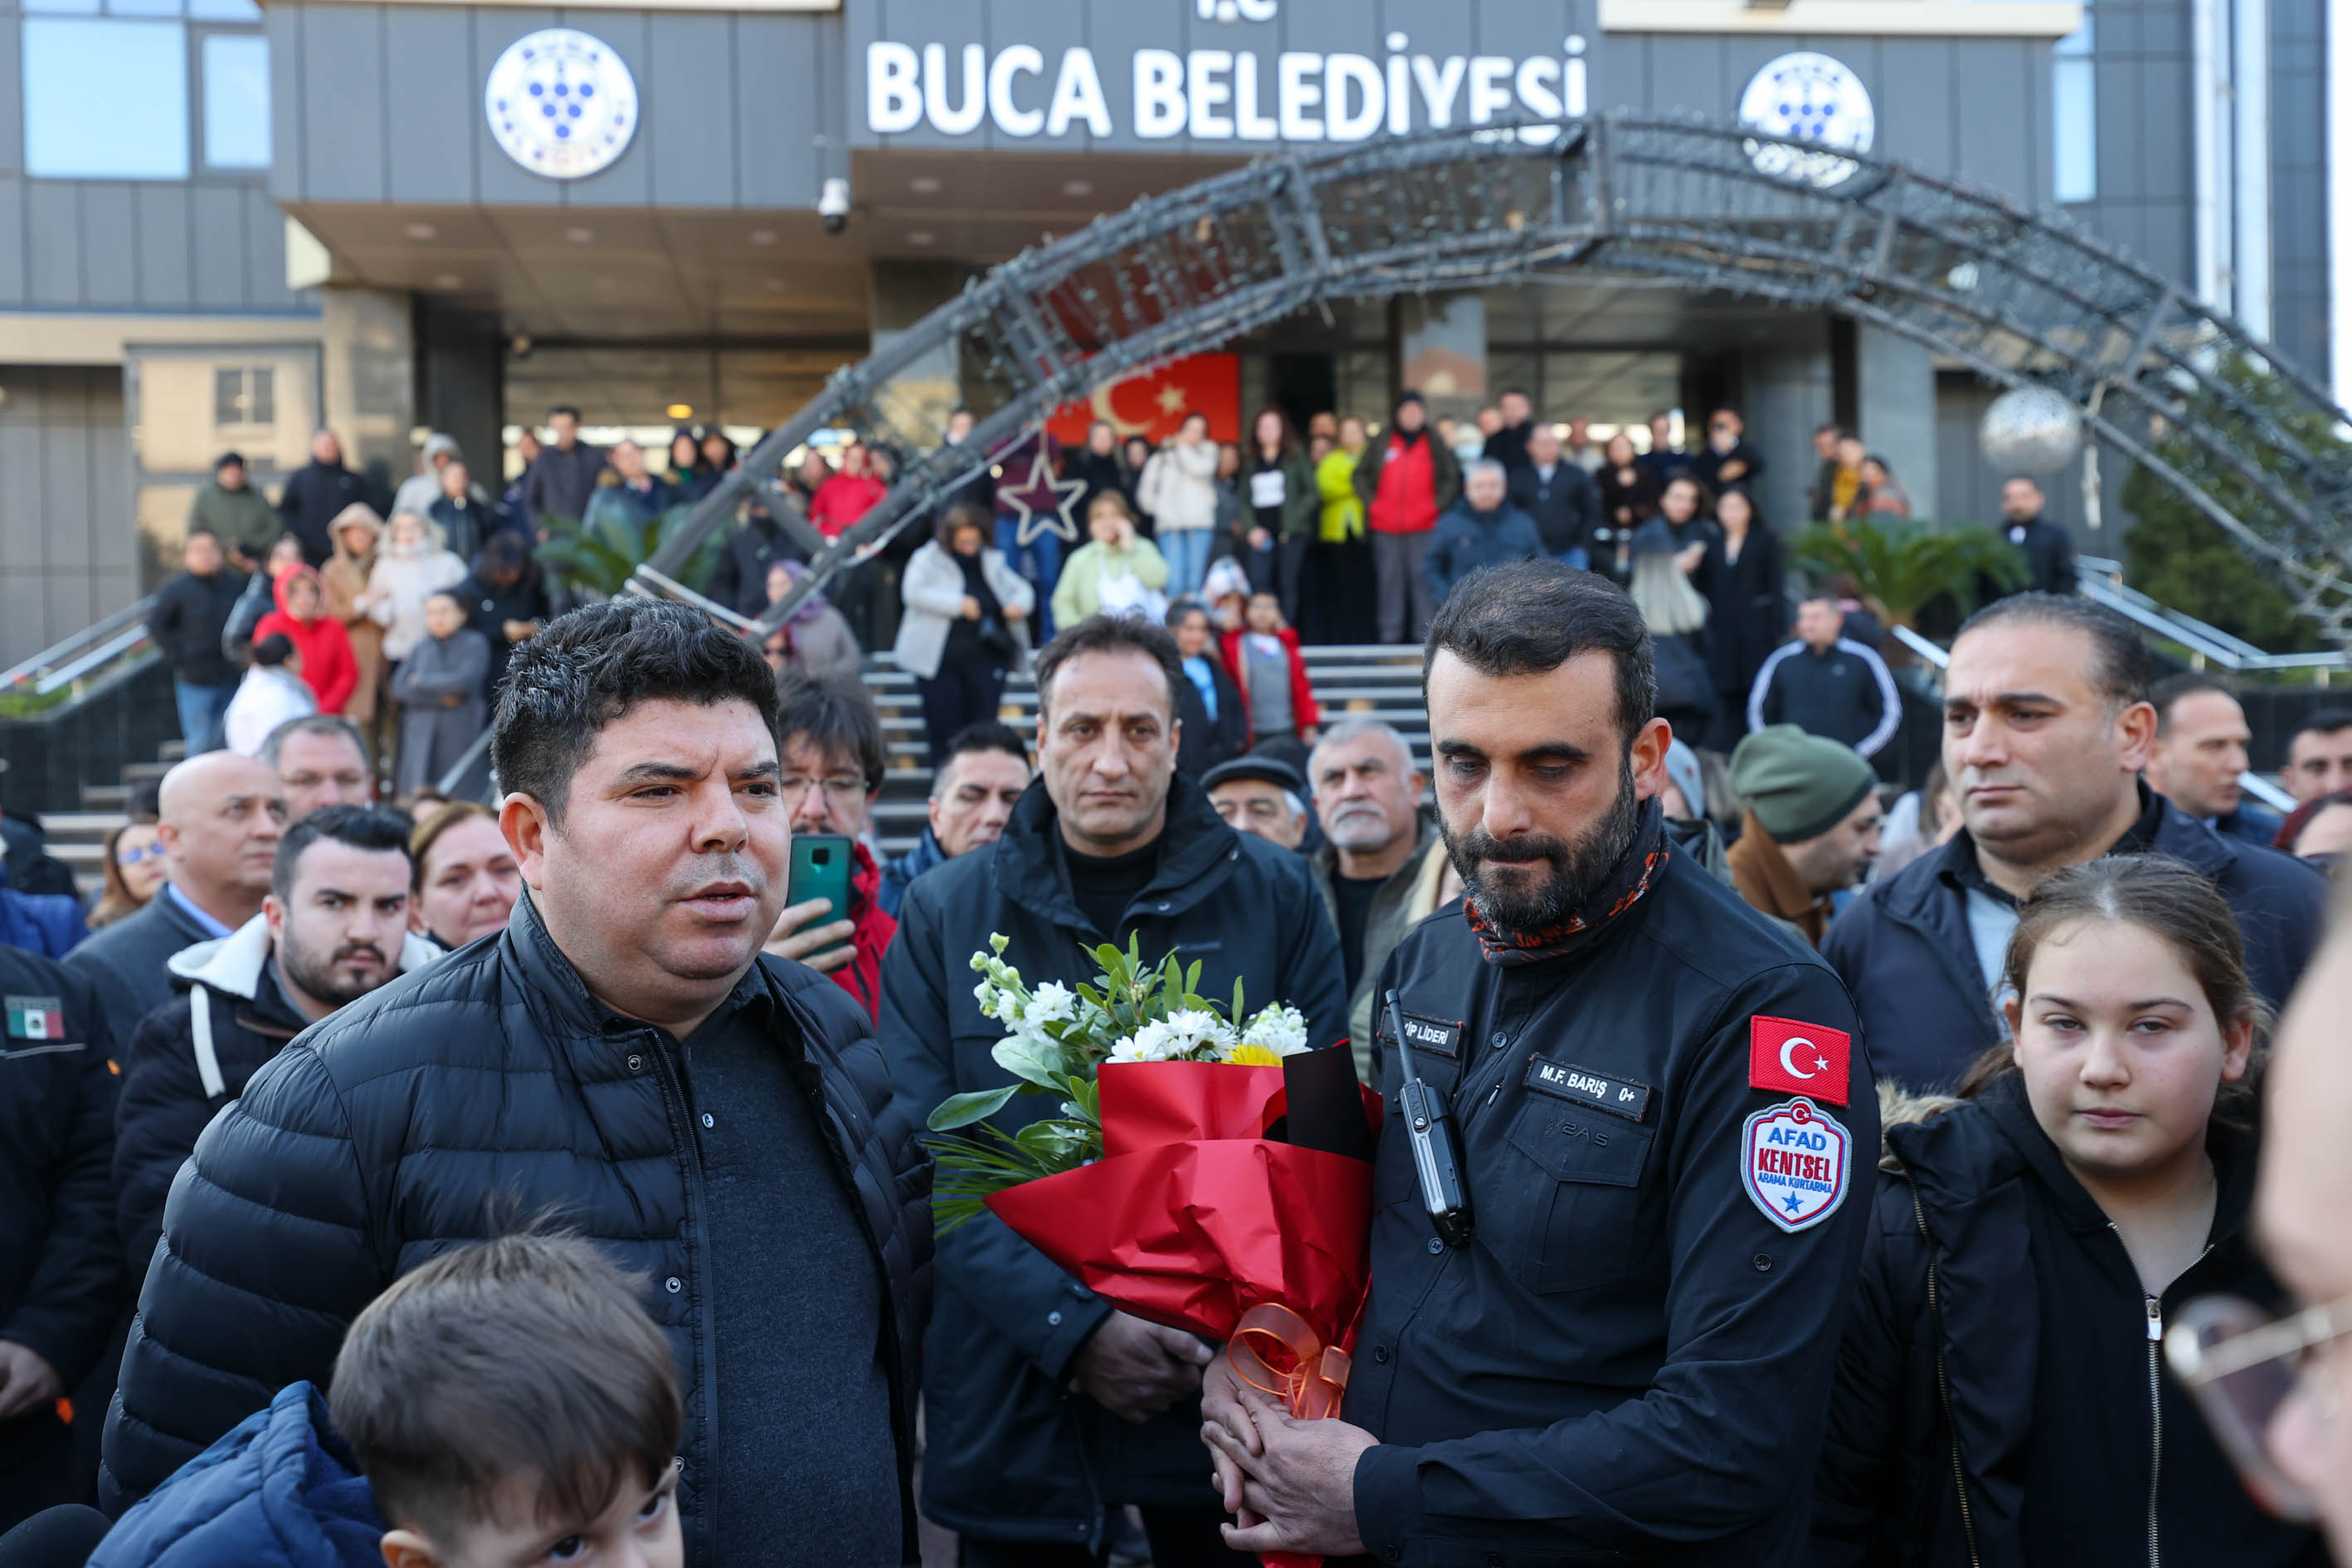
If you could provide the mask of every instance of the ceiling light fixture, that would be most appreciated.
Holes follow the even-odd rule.
[[[909,188],[916,194],[925,195],[937,195],[942,188],[941,181],[934,176],[916,176],[909,181]]]
[[[761,228],[751,231],[748,237],[751,244],[761,246],[773,245],[778,237],[774,230]]]
[[[433,224],[422,222],[415,222],[405,225],[404,231],[406,237],[415,241],[430,242],[437,237],[437,229]]]
[[[442,273],[436,276],[433,282],[436,289],[446,291],[458,289],[463,287],[464,279],[458,275],[452,273]]]
[[[594,235],[593,229],[583,226],[571,226],[564,229],[564,236],[567,240],[575,244],[588,244],[593,242]]]
[[[666,412],[667,417],[673,420],[684,420],[691,417],[694,411],[691,405],[684,403],[675,403],[667,405]]]
[[[1073,179],[1064,183],[1061,188],[1064,195],[1068,197],[1080,198],[1092,195],[1094,188],[1090,181],[1080,179]]]

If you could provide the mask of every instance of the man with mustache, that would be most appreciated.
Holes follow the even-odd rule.
[[[1353,717],[1328,726],[1308,759],[1308,780],[1327,842],[1307,859],[1338,927],[1349,1001],[1349,1034],[1361,1082],[1377,1083],[1371,1044],[1375,982],[1389,953],[1412,925],[1436,909],[1444,854],[1437,828],[1419,815],[1425,782],[1402,735],[1382,721]]]
[[[101,1497],[119,1509],[298,1379],[325,1379],[351,1320],[394,1279],[447,1249],[540,1218],[592,1240],[633,1275],[678,1360],[685,1402],[677,1499],[692,1563],[892,1568],[917,1556],[911,1496],[917,1337],[928,1310],[930,1173],[856,1002],[814,969],[760,953],[786,895],[789,809],[780,795],[776,684],[758,649],[681,605],[623,598],[562,616],[518,648],[491,734],[502,828],[527,890],[503,931],[344,1007],[285,1047],[205,1131],[170,1200],[106,1434]]]
[[[1446,1097],[1470,1227],[1438,1226],[1423,1200],[1406,1115],[1383,1119],[1373,1179],[1370,1288],[1340,1416],[1296,1421],[1218,1360],[1207,1377],[1203,1426],[1236,1547],[1416,1563],[1553,1561],[1758,1566],[1809,1562],[1807,1477],[1819,1447],[1843,1309],[1867,1222],[1878,1131],[1874,1090],[1845,993],[1827,965],[1666,839],[1660,804],[1670,730],[1655,714],[1652,644],[1630,596],[1603,578],[1547,560],[1491,567],[1451,596],[1432,626],[1423,657],[1440,824],[1468,896],[1408,932],[1383,964],[1376,988],[1396,992],[1418,1079]],[[1393,1106],[1406,1081],[1390,1021],[1376,1015],[1381,1084]]]
[[[408,821],[396,812],[341,804],[325,807],[288,828],[278,842],[269,891],[259,912],[229,936],[188,946],[165,964],[180,994],[140,1022],[123,1058],[114,1162],[118,1224],[134,1284],[143,1277],[156,1243],[171,1184],[207,1123],[286,1043],[316,1021],[438,956],[434,947],[406,931],[412,871]]]
[[[1164,628],[1132,617],[1099,615],[1061,630],[1036,658],[1039,772],[994,844],[947,862],[909,885],[883,970],[881,1032],[903,1115],[919,1123],[949,1096],[1012,1081],[992,1053],[1006,1026],[979,1013],[969,960],[996,935],[1028,985],[1074,987],[1096,977],[1097,945],[1137,943],[1144,963],[1199,963],[1199,994],[1223,1000],[1241,985],[1247,1009],[1286,1001],[1304,1015],[1310,1046],[1333,1044],[1345,1029],[1337,940],[1300,857],[1221,821],[1202,785],[1178,771],[1180,652]],[[1157,1568],[1243,1568],[1218,1536],[1223,1519],[1202,1482],[1195,1410],[1213,1348],[1193,1336],[1117,1310],[989,1215],[940,1238],[940,1300],[926,1339],[925,1517],[959,1533],[961,1568],[1102,1568],[1111,1520],[1123,1504],[1138,1504]],[[1006,1133],[1052,1110],[1046,1100],[1019,1097],[992,1121]]]
[[[1945,677],[1942,758],[1964,825],[1948,843],[1867,889],[1830,925],[1822,951],[1849,985],[1862,1011],[1875,1072],[1919,1090],[1955,1085],[1983,1050],[2007,1038],[1996,993],[2020,902],[2051,872],[2110,854],[2156,853],[2180,859],[2221,890],[2239,925],[2249,978],[2268,1006],[2282,1007],[2319,941],[2328,882],[2292,857],[2215,833],[2141,779],[2158,742],[2158,719],[2150,700],[2156,666],[2137,627],[2119,615],[2074,595],[2031,592],[1999,599],[1962,625]]]

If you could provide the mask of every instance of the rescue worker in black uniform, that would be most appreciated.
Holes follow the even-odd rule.
[[[1419,1076],[1447,1097],[1474,1231],[1460,1247],[1442,1240],[1425,1206],[1399,1103],[1401,1054],[1385,1021],[1377,1041],[1385,1116],[1376,1160],[1369,1297],[1339,1417],[1296,1422],[1216,1361],[1204,1392],[1204,1423],[1236,1548],[1315,1552],[1434,1568],[1561,1563],[1799,1564],[1807,1554],[1807,1479],[1819,1449],[1845,1302],[1867,1226],[1879,1131],[1874,1092],[1850,998],[1829,966],[1665,840],[1659,804],[1669,730],[1654,717],[1651,643],[1629,596],[1601,577],[1540,560],[1493,567],[1450,598],[1430,631],[1424,666],[1441,827],[1468,894],[1411,931],[1385,963],[1376,995],[1395,989]]]

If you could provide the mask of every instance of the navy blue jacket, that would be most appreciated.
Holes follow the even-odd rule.
[[[1978,1055],[2007,1036],[1984,984],[1968,921],[1964,871],[1974,867],[1975,848],[1966,830],[1892,878],[1864,889],[1830,927],[1821,949],[1859,1002],[1876,1074],[1917,1090],[1955,1084]],[[2236,916],[2253,986],[2273,1008],[2283,1006],[2318,942],[2330,884],[2291,857],[2222,837],[2143,787],[2143,807],[2155,811],[2151,850],[2180,859],[2216,885]]]
[[[884,912],[896,919],[908,886],[920,875],[946,862],[950,858],[942,851],[931,828],[927,824],[916,846],[907,853],[887,862],[880,869],[876,900]]]
[[[1309,1041],[1325,1044],[1348,1035],[1347,997],[1337,934],[1303,858],[1225,826],[1197,783],[1181,773],[1173,776],[1160,865],[1113,932],[1097,931],[1069,892],[1055,811],[1041,780],[1031,784],[997,844],[950,860],[909,885],[884,966],[880,1037],[901,1116],[918,1127],[949,1096],[1012,1081],[991,1053],[1005,1031],[979,1013],[969,959],[999,932],[1011,941],[1003,957],[1031,984],[1089,981],[1097,971],[1090,948],[1136,933],[1144,961],[1153,963],[1171,952],[1201,964],[1200,994],[1228,998],[1240,979],[1250,1008],[1286,1000],[1307,1017]],[[1184,1405],[1134,1427],[1066,1392],[1071,1360],[1112,1309],[992,1216],[982,1216],[938,1239],[938,1296],[925,1347],[927,1440],[921,1508],[929,1521],[983,1540],[1101,1546],[1107,1502],[1211,1509],[1197,1407]],[[994,1121],[1009,1132],[1053,1110],[1045,1097],[1017,1097]]]
[[[2268,848],[2273,847],[2284,819],[2250,799],[2243,799],[2236,809],[2213,819],[2210,825],[2222,837]]]
[[[187,1464],[121,1520],[89,1560],[89,1568],[377,1568],[384,1527],[370,1488],[342,1438],[332,1429],[324,1398],[310,1383],[298,1381]]]
[[[1353,1486],[1358,1530],[1373,1559],[1411,1568],[1625,1563],[1754,1568],[1805,1563],[1808,1476],[1820,1443],[1841,1320],[1868,1221],[1879,1119],[1869,1069],[1855,1039],[1846,1103],[1817,1102],[1850,1134],[1836,1204],[1793,1232],[1769,1219],[1744,1178],[1748,1121],[1794,1096],[1752,1086],[1751,1059],[1787,1060],[1775,1019],[1853,1033],[1853,1005],[1827,965],[1685,853],[1672,852],[1648,893],[1579,953],[1510,968],[1487,963],[1458,903],[1428,917],[1393,950],[1376,985],[1399,991],[1421,1076],[1451,1098],[1476,1230],[1464,1249],[1443,1245],[1422,1207],[1402,1116],[1397,1043],[1378,1025],[1378,1067],[1390,1103],[1375,1160],[1370,1283],[1342,1415],[1381,1439],[1358,1459]]]
[[[1520,509],[1508,503],[1490,513],[1473,510],[1466,498],[1438,518],[1423,568],[1437,602],[1443,602],[1457,583],[1481,567],[1544,555],[1545,544],[1534,522]]]

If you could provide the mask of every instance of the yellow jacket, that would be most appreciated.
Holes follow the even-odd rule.
[[[1323,542],[1338,542],[1364,536],[1366,529],[1364,508],[1353,484],[1359,456],[1335,447],[1316,468],[1317,486],[1322,500],[1319,537]]]

